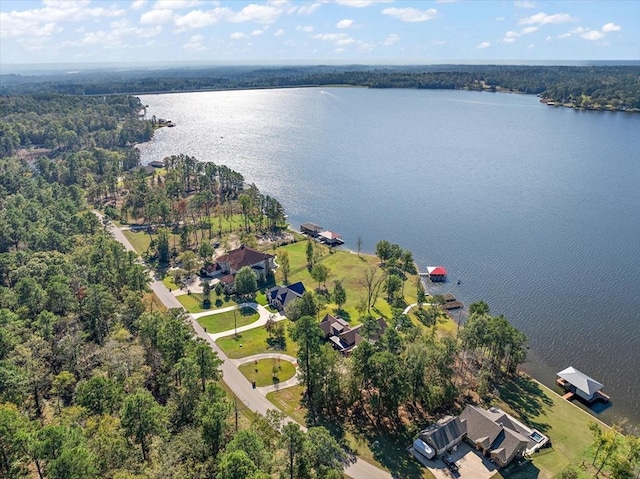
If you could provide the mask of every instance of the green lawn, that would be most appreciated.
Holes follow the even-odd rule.
[[[239,334],[237,338],[232,334],[219,339],[216,342],[220,348],[224,351],[227,356],[233,359],[245,357],[257,354],[277,351],[297,358],[298,345],[290,339],[288,329],[292,322],[288,320],[277,322],[284,325],[285,331],[286,346],[284,350],[271,349],[267,342],[269,335],[265,327],[259,327]]]
[[[209,315],[197,319],[198,323],[209,333],[216,333],[233,330],[235,326],[240,327],[253,323],[259,319],[259,315],[253,308],[240,308],[242,309]]]
[[[231,306],[237,305],[238,303],[230,297],[227,301],[224,296],[217,297],[212,292],[211,297],[211,304],[213,308],[205,309],[202,306],[202,295],[199,293],[192,293],[191,295],[185,294],[175,297],[189,313],[196,313],[210,311],[214,314],[215,310]]]
[[[174,281],[174,279],[172,275],[168,274],[162,278],[162,283],[171,291],[178,289],[179,289],[179,287]]]
[[[261,387],[279,383],[292,378],[295,374],[295,368],[293,364],[287,361],[273,358],[274,359],[263,359],[256,362],[247,363],[242,365],[238,368],[247,379],[251,382],[256,381],[256,386]]]
[[[134,232],[130,230],[124,230],[123,232],[124,236],[128,239],[138,254],[141,254],[147,250],[150,244],[150,238],[148,234],[144,232]]]
[[[326,283],[327,288],[331,291],[335,280],[341,280],[347,292],[347,301],[343,308],[342,317],[353,325],[358,324],[359,314],[355,308],[361,299],[366,297],[366,290],[361,283],[366,271],[371,267],[378,267],[379,262],[378,258],[372,255],[359,255],[347,251],[333,250],[321,244],[314,242],[314,246],[321,254],[321,262],[329,269],[329,277]],[[317,283],[312,279],[306,266],[306,241],[301,241],[296,243],[279,248],[275,254],[284,251],[288,252],[291,272],[289,276],[290,284],[301,280],[309,290],[317,288]],[[405,283],[404,296],[406,304],[410,304],[416,301],[416,283],[418,276],[409,276]],[[391,308],[381,292],[371,314],[391,317]],[[331,303],[320,312],[321,317],[327,313],[335,313],[336,305]],[[280,268],[277,272],[277,282],[283,282]]]
[[[531,477],[553,477],[569,465],[578,462],[593,441],[593,436],[587,425],[593,421],[588,414],[532,379],[525,376],[521,376],[512,382],[502,385],[498,388],[502,402],[498,402],[498,406],[520,418],[527,425],[539,430],[551,438],[552,448],[546,449],[533,456],[532,463],[525,467],[514,467],[501,471],[504,479],[527,479]]]
[[[352,452],[364,460],[382,469],[393,471],[395,478],[410,479],[418,478],[425,479],[434,479],[432,473],[413,458],[405,448],[412,442],[413,438],[400,435],[393,436],[368,430],[361,432],[354,432],[354,427],[350,424],[344,428],[339,426],[326,424],[334,436],[344,444]],[[299,385],[267,394],[267,399],[283,412],[301,424],[305,424],[307,410],[300,405],[305,386]]]
[[[280,410],[300,424],[305,424],[306,409],[301,406],[300,404],[304,390],[304,386],[298,385],[268,393],[266,397],[272,403]]]

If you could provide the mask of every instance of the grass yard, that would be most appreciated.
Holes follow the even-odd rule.
[[[292,378],[295,374],[295,366],[290,362],[273,358],[274,359],[266,359],[258,360],[257,363],[253,362],[244,364],[238,368],[243,375],[251,382],[256,381],[256,386],[261,387],[279,383]]]
[[[123,232],[124,236],[128,239],[138,254],[144,253],[148,248],[150,244],[150,238],[148,234],[144,232],[134,232],[130,230],[124,230]]]
[[[356,432],[351,424],[344,427],[326,424],[328,428],[337,439],[348,447],[350,451],[357,455],[362,459],[382,469],[393,471],[395,478],[410,479],[418,478],[425,479],[434,479],[432,473],[413,458],[405,448],[412,442],[413,438],[399,435],[395,436],[370,431]],[[266,394],[267,399],[288,416],[301,424],[305,424],[307,410],[300,405],[305,386],[299,385]]]
[[[502,401],[498,401],[498,406],[520,418],[525,424],[537,429],[551,438],[552,447],[534,455],[531,464],[525,467],[512,467],[502,471],[504,479],[527,479],[533,477],[553,477],[571,464],[579,460],[593,441],[593,436],[587,425],[593,421],[588,414],[532,379],[526,376],[521,376],[512,382],[497,387]]]
[[[300,405],[305,386],[297,385],[288,388],[268,393],[266,397],[272,403],[280,410],[300,424],[305,424],[306,409]]]
[[[237,338],[232,334],[218,339],[216,342],[229,358],[235,359],[250,356],[256,354],[278,351],[293,357],[297,357],[298,345],[290,339],[288,329],[292,322],[288,320],[284,320],[277,323],[284,325],[285,337],[285,349],[281,350],[271,349],[267,342],[269,335],[265,327],[259,327],[239,334]]]
[[[208,315],[197,319],[198,323],[209,333],[216,333],[233,330],[235,326],[240,327],[253,323],[259,319],[259,314],[252,308],[245,307],[237,310]]]
[[[366,290],[361,283],[366,271],[372,266],[377,268],[379,263],[378,258],[372,255],[357,254],[342,250],[333,250],[317,242],[313,242],[314,246],[320,255],[320,261],[329,269],[329,277],[326,283],[327,288],[331,291],[335,280],[341,280],[347,292],[347,301],[343,308],[342,317],[353,325],[358,324],[359,314],[355,308],[362,298],[366,298]],[[296,243],[279,248],[275,254],[285,251],[289,254],[290,269],[289,282],[303,281],[307,289],[314,289],[318,285],[312,278],[306,266],[306,253],[307,241],[301,241]],[[407,277],[404,290],[404,299],[408,305],[416,301],[416,288],[417,274]],[[372,310],[372,314],[391,318],[391,306],[386,302],[384,293],[381,292],[375,306]],[[336,305],[330,302],[320,313],[321,318],[325,313],[335,313]],[[282,282],[282,272],[277,270],[277,282]]]
[[[162,278],[162,283],[171,291],[178,289],[179,289],[179,287],[174,281],[173,275],[167,274]]]

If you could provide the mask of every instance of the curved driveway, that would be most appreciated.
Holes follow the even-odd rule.
[[[193,315],[187,313],[188,318],[197,336],[206,341],[223,362],[221,369],[223,380],[234,393],[239,400],[248,408],[265,416],[269,409],[277,409],[266,397],[266,393],[262,394],[264,388],[253,389],[251,385],[237,368],[235,362],[229,359],[217,345],[211,334],[206,334]],[[392,474],[355,457],[352,462],[346,465],[344,471],[346,475],[354,479],[392,479]],[[150,287],[157,297],[168,308],[178,308],[184,310],[181,304],[162,282],[157,280],[152,276]],[[116,227],[113,223],[109,223],[109,230],[117,241],[121,243],[128,251],[136,251],[121,230]],[[262,313],[259,320],[250,325],[249,329],[254,328],[263,318]],[[287,417],[287,421],[294,422],[291,418]],[[279,386],[283,388],[284,383]],[[101,219],[103,215],[98,215]],[[305,426],[301,425],[305,431]]]

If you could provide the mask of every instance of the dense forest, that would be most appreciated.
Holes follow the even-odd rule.
[[[19,94],[43,91],[79,95],[98,95],[122,93],[138,94],[156,92],[167,92],[218,89],[274,88],[302,86],[345,85],[380,88],[464,89],[486,91],[507,91],[539,95],[546,100],[577,108],[640,111],[640,66],[517,66],[495,65],[431,65],[399,67],[333,66],[258,68],[241,67],[193,68],[149,71],[107,72],[95,72],[34,76],[0,75],[0,94]]]
[[[164,309],[147,289],[151,276],[135,255],[113,240],[87,200],[103,204],[104,198],[114,194],[111,188],[123,188],[122,178],[139,163],[131,144],[152,136],[152,123],[139,119],[139,101],[133,97],[83,98],[54,95],[2,98],[2,151],[0,155],[0,477],[77,478],[263,478],[282,474],[291,477],[341,478],[344,452],[324,428],[309,428],[305,433],[296,424],[285,424],[279,412],[263,417],[245,410],[241,415],[220,381],[220,361],[208,345],[195,338],[183,312]],[[213,175],[192,186],[197,173],[186,174],[173,164],[179,190],[211,191],[214,180],[226,201],[243,190],[242,176],[224,167],[216,167]],[[36,158],[21,158],[24,147],[41,145]],[[130,199],[141,193],[134,188]]]
[[[410,251],[384,240],[377,243],[375,256],[345,253],[359,268],[358,278],[328,281],[330,259],[340,255],[314,241],[289,242],[283,206],[229,167],[178,153],[163,159],[156,168],[140,165],[135,143],[148,140],[159,125],[139,114],[145,108],[136,97],[124,95],[76,96],[51,93],[0,96],[0,323],[0,477],[49,479],[246,478],[335,479],[343,477],[343,467],[355,455],[353,433],[387,447],[380,461],[400,477],[417,477],[418,463],[400,455],[421,427],[468,404],[495,400],[495,388],[518,377],[517,367],[526,359],[528,339],[502,316],[492,315],[486,302],[472,303],[465,327],[454,324],[444,310],[445,297],[427,296]],[[235,399],[221,378],[219,356],[195,333],[184,309],[166,309],[149,288],[151,267],[158,278],[171,268],[170,287],[180,287],[185,277],[193,283],[215,254],[243,243],[263,250],[292,247],[290,255],[278,249],[278,272],[265,280],[269,284],[303,274],[308,290],[285,308],[283,322],[267,321],[261,347],[294,354],[298,364],[300,397],[286,413],[308,427],[303,429],[274,408],[264,417]],[[352,318],[363,339],[348,357],[324,342],[318,320],[326,310]],[[640,453],[608,430],[594,429],[595,459],[603,470],[607,461],[635,470]],[[265,291],[246,266],[236,275],[236,291],[215,291],[218,301],[238,305]],[[115,240],[107,222],[101,221],[96,210],[128,231],[145,261]],[[202,293],[184,295],[200,311],[213,292],[203,286]],[[239,283],[244,269],[254,281]],[[355,307],[345,305],[356,296],[361,296]],[[403,73],[387,74],[401,82]],[[444,323],[451,329],[445,334],[438,328]]]

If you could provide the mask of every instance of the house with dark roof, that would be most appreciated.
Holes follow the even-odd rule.
[[[261,252],[241,244],[240,248],[233,250],[226,254],[216,258],[215,262],[203,268],[202,273],[209,277],[217,277],[223,275],[234,275],[242,268],[246,266],[250,267],[259,279],[265,279],[275,267],[274,256],[266,253]]]
[[[306,290],[304,285],[301,281],[294,284],[286,286],[276,286],[267,290],[267,298],[270,305],[275,308],[281,311],[292,301],[301,297]]]
[[[423,431],[419,435],[419,439],[429,446],[433,453],[429,459],[437,455],[443,454],[450,450],[462,441],[466,435],[466,430],[459,418],[452,416],[447,416]]]
[[[329,341],[335,349],[345,354],[348,353],[364,340],[359,331],[363,325],[362,324],[352,327],[341,317],[327,314],[319,324],[319,326],[323,332],[325,340]],[[378,328],[376,332],[370,340],[374,341],[380,338],[386,329],[387,325],[383,318],[378,318]]]
[[[414,445],[414,450],[431,460],[436,455],[446,454],[464,439],[484,455],[488,457],[496,464],[501,467],[508,465],[514,458],[527,454],[531,454],[549,442],[549,438],[537,431],[526,426],[508,414],[496,407],[492,407],[487,410],[469,404],[457,418],[450,416],[444,418],[421,432],[417,439],[421,441]],[[428,447],[421,447],[424,443]]]
[[[523,435],[524,429],[520,432],[516,426],[517,421],[513,418],[497,408],[483,409],[469,404],[459,417],[466,429],[466,439],[486,456],[490,457],[498,466],[503,467],[510,463],[515,457],[523,455],[527,450],[530,439],[534,442],[533,438]],[[532,435],[534,432],[529,430]]]

